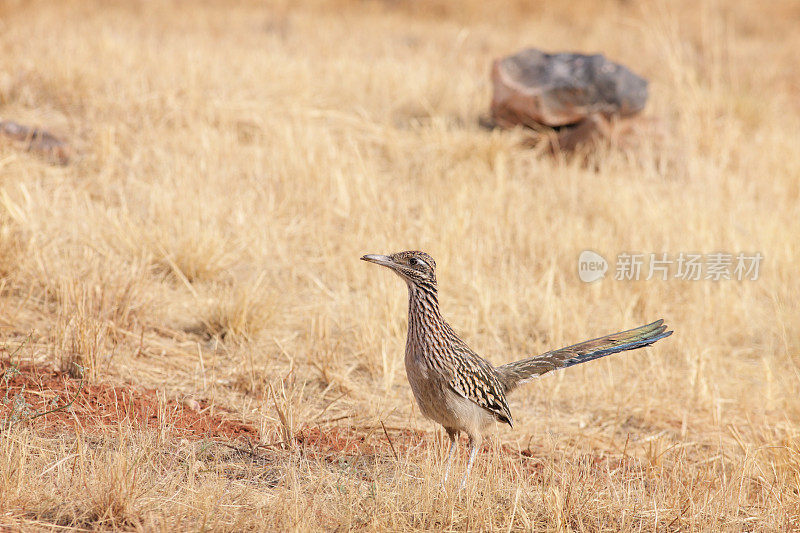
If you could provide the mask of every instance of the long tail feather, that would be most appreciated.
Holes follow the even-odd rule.
[[[674,331],[666,331],[666,327],[661,319],[650,324],[625,331],[586,341],[570,346],[504,365],[496,368],[508,393],[519,385],[537,376],[556,369],[563,368],[586,362],[616,353],[648,346],[661,339],[670,336]]]

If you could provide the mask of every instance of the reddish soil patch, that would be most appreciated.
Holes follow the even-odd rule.
[[[114,429],[120,426],[159,429],[182,436],[193,437],[222,437],[231,439],[240,436],[258,438],[258,432],[252,425],[234,419],[216,407],[212,409],[206,401],[186,402],[165,398],[154,390],[136,388],[128,385],[116,386],[104,383],[81,385],[80,380],[72,378],[66,373],[42,368],[27,364],[13,365],[8,361],[0,361],[0,422],[16,417],[22,424],[26,420],[52,431],[101,428]],[[71,406],[40,416],[36,415],[57,409],[69,403],[75,397]]]
[[[67,430],[115,430],[121,426],[162,430],[170,434],[186,438],[218,438],[229,440],[244,437],[251,445],[241,450],[253,453],[261,447],[270,448],[279,443],[253,446],[259,436],[257,429],[218,407],[213,408],[204,400],[183,402],[175,399],[167,399],[157,391],[128,385],[84,384],[65,373],[24,363],[19,365],[0,359],[0,431],[4,422],[16,415],[20,423],[29,423],[55,433]],[[294,431],[292,444],[305,456],[332,462],[348,457],[404,457],[424,447],[440,445],[446,451],[446,437],[438,442],[432,433],[400,428],[357,428],[346,426],[307,426]],[[531,474],[540,474],[543,465],[534,449],[518,450],[506,445],[484,442],[482,453],[498,453],[507,461],[515,463]],[[459,453],[464,453],[466,442],[462,439]],[[37,414],[59,409],[41,416]],[[73,399],[73,404],[64,408]],[[596,458],[601,464],[604,459]]]

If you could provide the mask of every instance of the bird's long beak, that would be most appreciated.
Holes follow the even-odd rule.
[[[394,267],[395,265],[394,261],[388,256],[375,254],[361,256],[361,260],[389,267]]]

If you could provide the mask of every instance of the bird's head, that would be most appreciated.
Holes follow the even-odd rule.
[[[388,255],[380,255],[372,254],[361,257],[362,260],[388,267],[396,273],[410,285],[414,285],[419,286],[423,285],[435,287],[436,283],[435,270],[436,266],[435,262],[431,256],[421,251],[406,251]]]

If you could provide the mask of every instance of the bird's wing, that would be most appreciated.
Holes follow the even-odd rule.
[[[513,427],[513,422],[506,398],[503,385],[499,379],[493,366],[463,344],[453,348],[456,353],[448,362],[449,371],[447,377],[448,384],[453,391],[470,400],[490,412],[500,421],[508,424]]]

